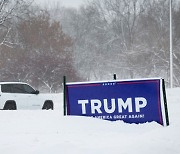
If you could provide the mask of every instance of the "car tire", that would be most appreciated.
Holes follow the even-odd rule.
[[[51,110],[49,109],[53,110],[54,108],[53,101],[49,100],[47,101],[45,101],[45,102],[42,109],[47,110]]]
[[[3,110],[16,110],[17,108],[15,101],[9,100],[11,101],[6,101],[5,105],[4,106]]]

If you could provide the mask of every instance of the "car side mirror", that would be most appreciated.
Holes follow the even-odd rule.
[[[32,93],[38,95],[40,92],[37,90]]]
[[[40,93],[37,89],[36,92],[36,94],[39,94]]]

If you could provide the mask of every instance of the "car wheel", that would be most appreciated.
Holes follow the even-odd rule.
[[[7,101],[5,104],[3,109],[6,110],[16,110],[17,109],[16,104],[14,101]]]
[[[48,110],[52,109],[50,110],[53,110],[53,102],[51,101],[46,101],[44,104],[42,109]]]

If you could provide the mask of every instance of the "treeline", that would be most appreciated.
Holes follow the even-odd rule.
[[[68,8],[64,8],[57,5],[47,9],[36,6],[30,1],[17,0],[7,1],[0,0],[0,80],[16,81],[18,80],[30,83],[36,87],[53,92],[58,91],[61,86],[63,74],[68,76],[68,81],[102,80],[111,79],[113,74],[117,73],[118,79],[133,78],[162,77],[165,78],[166,84],[169,85],[169,8],[169,0],[93,0],[78,9]],[[174,82],[174,86],[180,86],[180,51],[180,5],[178,1],[173,1],[173,34]]]
[[[43,91],[50,92],[55,92],[59,91],[62,85],[62,81],[63,75],[66,75],[70,81],[76,81],[80,79],[74,67],[73,54],[73,40],[68,35],[64,33],[61,26],[60,21],[56,21],[52,19],[49,12],[38,7],[29,2],[20,0],[16,0],[12,1],[5,1],[3,6],[4,10],[8,10],[9,14],[4,17],[4,22],[0,28],[1,32],[0,61],[0,81],[22,81],[27,82],[31,84],[35,87]],[[26,6],[21,5],[24,3]],[[4,14],[2,12],[1,16]]]

